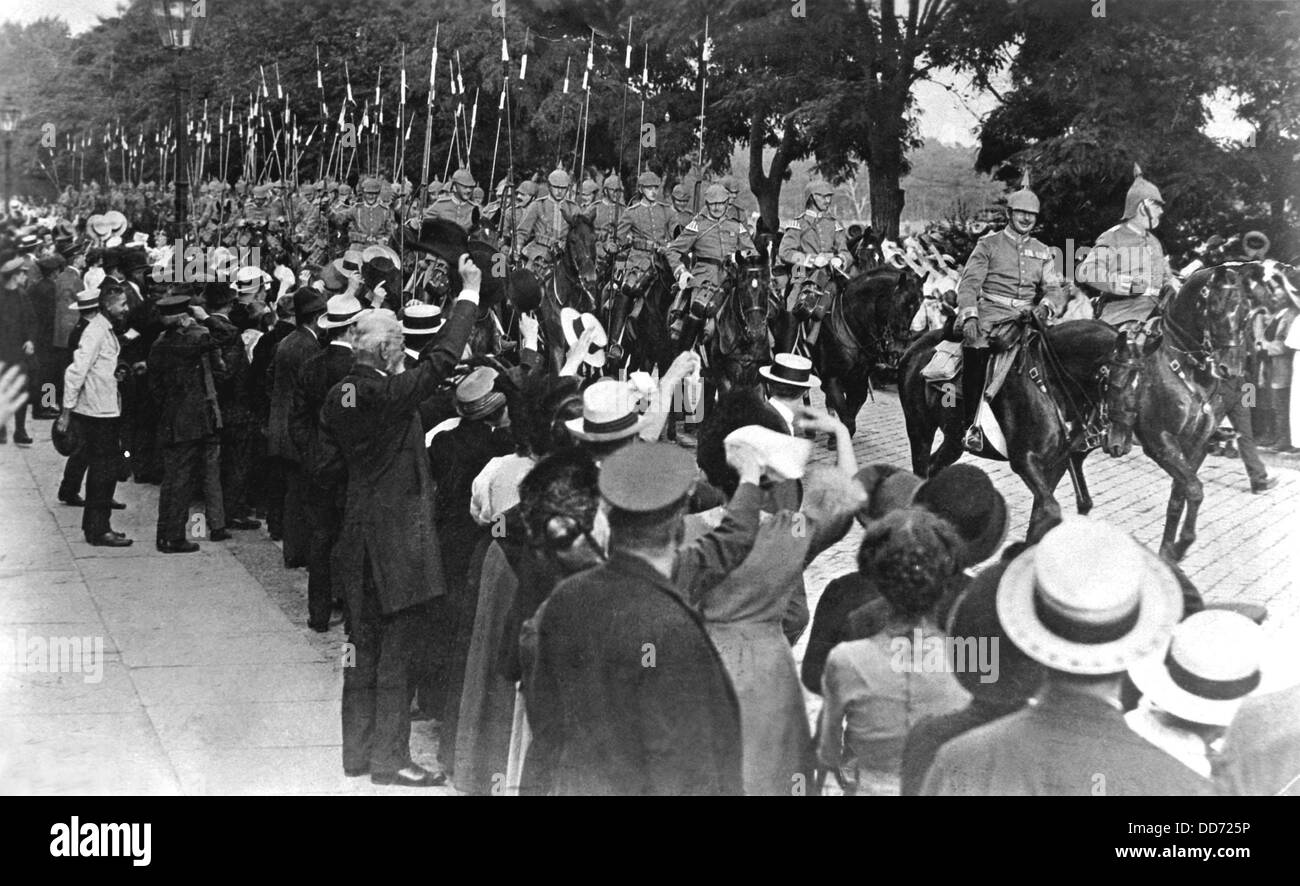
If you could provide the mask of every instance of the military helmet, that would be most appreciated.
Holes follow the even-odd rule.
[[[472,188],[476,186],[476,182],[472,174],[467,168],[461,167],[452,175],[451,184]]]
[[[1135,163],[1134,168],[1135,179],[1127,192],[1122,219],[1126,220],[1136,216],[1139,207],[1144,200],[1151,199],[1163,205],[1164,201],[1157,187],[1143,176],[1139,165]]]
[[[690,198],[685,186],[679,183],[672,188],[671,195],[672,199],[677,200],[685,200]]]
[[[472,199],[473,201],[481,204],[484,200],[485,194],[484,190],[478,186],[474,186],[472,193]]]
[[[364,180],[361,184],[360,189],[362,193],[367,194],[373,193],[377,194],[381,191],[382,187],[378,179],[372,177]]]
[[[623,185],[621,180],[618,175],[612,174],[607,176],[603,183],[603,189],[617,191],[621,192],[623,189]]]
[[[803,194],[805,204],[812,196],[821,196],[832,197],[834,194],[834,188],[829,182],[823,181],[809,181],[804,185]]]
[[[1021,188],[1007,196],[1006,204],[1008,211],[1022,211],[1036,214],[1040,213],[1040,206],[1039,199],[1029,187],[1029,175],[1027,170],[1022,174]]]
[[[730,196],[724,185],[714,183],[705,190],[704,199],[706,203],[721,203],[730,201]]]
[[[340,184],[338,188],[338,193],[340,197],[344,197],[351,196],[353,192],[351,187],[346,184]]]
[[[570,186],[571,182],[569,175],[563,169],[557,168],[548,175],[547,180],[549,185],[554,188],[566,188]]]
[[[380,187],[379,193],[381,201],[385,201],[386,202],[392,199],[393,193],[393,188],[391,184],[387,182],[383,182]]]
[[[252,196],[255,198],[265,198],[269,196],[270,190],[269,186],[263,184],[259,184],[254,187],[252,191]]]
[[[734,176],[726,175],[721,178],[719,182],[728,193],[733,195],[739,193],[739,185],[737,180]]]
[[[596,194],[599,189],[599,185],[593,179],[584,179],[580,187],[580,193],[584,196],[590,196]]]
[[[642,173],[638,176],[637,183],[638,188],[655,187],[660,187],[662,184],[660,177],[652,171],[647,171]]]
[[[508,178],[503,178],[498,184],[494,193],[499,197],[510,193],[511,187],[510,182]]]
[[[538,184],[534,181],[530,179],[521,183],[517,189],[517,193],[521,193],[531,197],[536,197],[538,190]]]

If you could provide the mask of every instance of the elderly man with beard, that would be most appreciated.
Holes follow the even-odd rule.
[[[477,310],[482,272],[465,254],[458,261],[463,288],[439,337],[424,350],[415,369],[404,372],[402,326],[390,312],[376,310],[358,321],[354,342],[355,363],[351,372],[328,392],[320,416],[321,475],[327,476],[346,470],[348,481],[344,518],[332,561],[337,580],[346,591],[352,660],[345,669],[342,705],[343,761],[345,774],[355,777],[369,773],[373,784],[431,787],[445,783],[445,774],[431,772],[414,763],[410,755],[410,682],[431,602],[446,593],[434,516],[433,485],[418,408],[450,374],[467,343]]]

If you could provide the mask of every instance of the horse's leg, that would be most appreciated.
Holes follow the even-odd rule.
[[[929,475],[931,453],[936,427],[930,416],[927,403],[923,401],[919,404],[915,402],[915,393],[904,389],[903,397],[905,426],[909,442],[913,474],[926,479]]]
[[[821,381],[827,405],[831,408],[839,419],[852,433],[853,429],[850,419],[849,410],[842,381],[838,376],[829,375]]]
[[[1069,455],[1068,469],[1075,492],[1077,513],[1081,515],[1087,515],[1091,510],[1093,506],[1083,470],[1083,463],[1087,453],[1083,452],[1071,451]]]
[[[1196,476],[1196,470],[1185,457],[1176,435],[1163,430],[1153,439],[1144,439],[1139,435],[1143,450],[1173,479],[1160,550],[1160,555],[1176,562],[1194,539],[1194,526],[1181,551],[1175,541],[1184,510],[1188,500],[1194,498],[1198,505],[1203,496],[1202,484]]]
[[[1196,539],[1196,525],[1204,494],[1203,482],[1199,480],[1198,471],[1205,458],[1205,448],[1202,442],[1186,459],[1191,475],[1186,485],[1186,509],[1182,527],[1173,551],[1175,560],[1181,560]]]
[[[1033,543],[1060,521],[1062,515],[1060,506],[1053,493],[1066,471],[1070,459],[1052,452],[1042,453],[1034,451],[1026,453],[1020,463],[1013,462],[1012,467],[1033,493],[1034,499],[1026,540]]]

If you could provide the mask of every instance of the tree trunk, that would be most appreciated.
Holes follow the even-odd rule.
[[[763,162],[763,123],[764,113],[756,108],[751,119],[749,149],[750,154],[749,173],[750,188],[757,201],[760,215],[764,228],[775,236],[780,230],[779,206],[781,189],[789,163],[795,151],[796,139],[793,124],[787,125],[769,168],[764,173]]]
[[[900,178],[897,165],[869,163],[871,225],[876,236],[898,240],[901,214],[905,201],[905,193],[899,186]]]

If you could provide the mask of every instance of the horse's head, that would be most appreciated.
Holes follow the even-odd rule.
[[[765,257],[760,253],[738,253],[734,255],[733,297],[736,309],[751,337],[756,338],[761,334],[765,335],[766,326],[770,304],[770,271]]]
[[[565,242],[565,255],[583,286],[589,294],[595,290],[597,279],[596,259],[597,255],[597,237],[593,220],[590,216],[582,212],[572,211],[562,208],[561,212],[567,227]]]
[[[1199,289],[1195,294],[1187,293],[1188,287],[1186,283],[1175,299],[1182,302],[1185,292],[1194,298],[1191,323],[1184,321],[1184,327],[1196,338],[1196,342],[1218,362],[1222,363],[1227,376],[1236,376],[1242,373],[1245,360],[1245,334],[1250,303],[1247,286],[1247,274],[1242,269],[1226,266],[1209,269],[1208,275],[1201,279]]]

